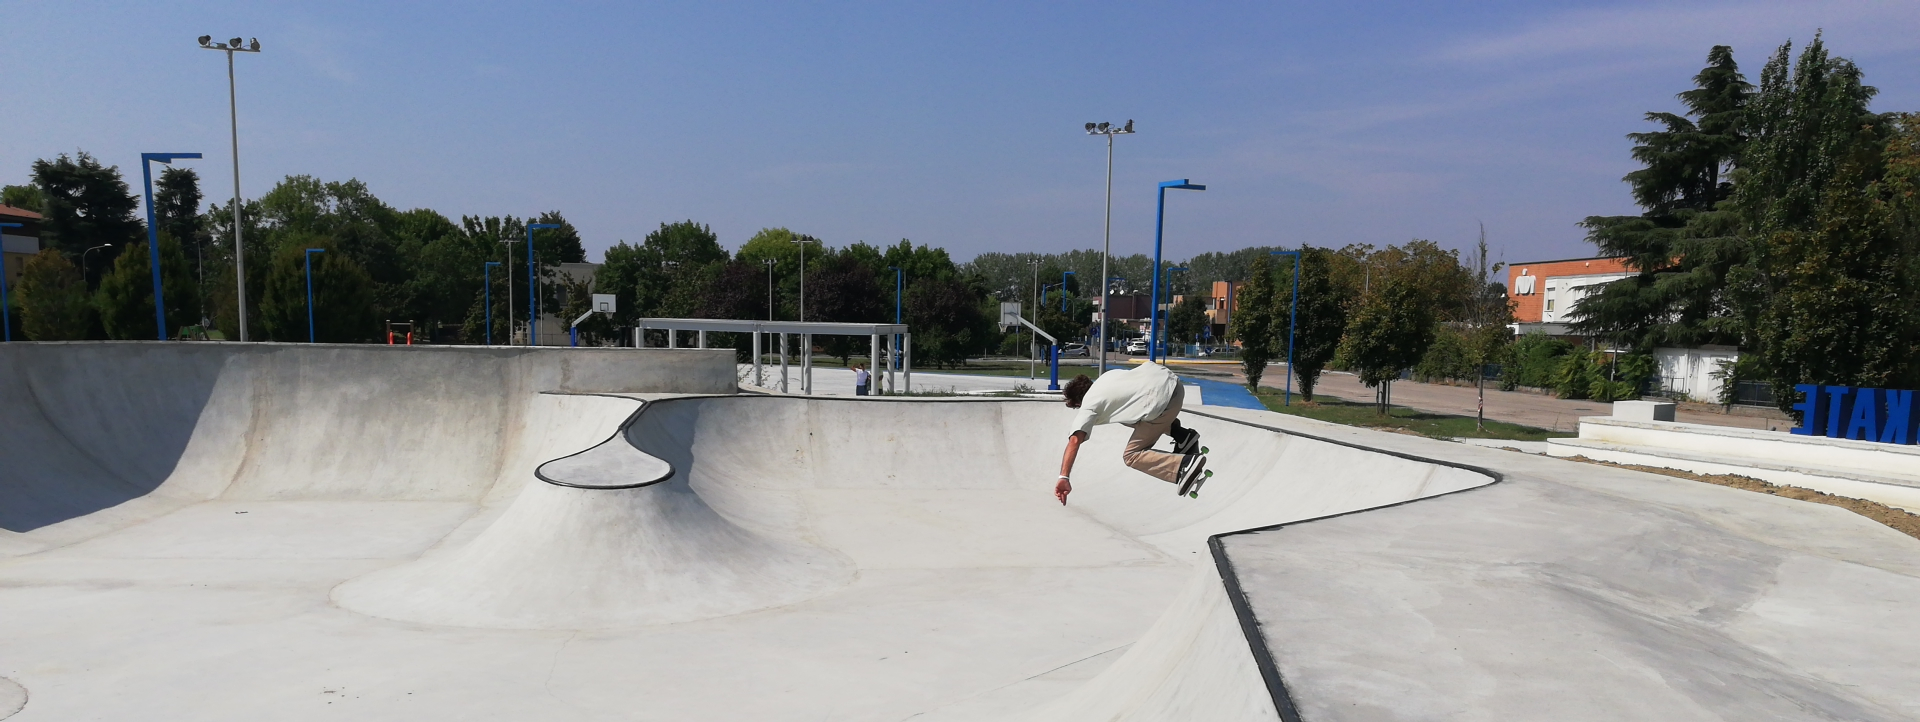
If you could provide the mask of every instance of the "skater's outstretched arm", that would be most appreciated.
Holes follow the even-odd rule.
[[[1070,482],[1071,473],[1077,456],[1077,452],[1082,442],[1089,438],[1089,433],[1082,431],[1076,431],[1069,436],[1064,450],[1061,468],[1055,489],[1055,495],[1062,505],[1066,505],[1066,500],[1072,489]]]

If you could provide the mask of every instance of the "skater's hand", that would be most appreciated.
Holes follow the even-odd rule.
[[[1072,487],[1068,479],[1062,478],[1058,480],[1055,489],[1055,495],[1062,505],[1066,505],[1067,497],[1072,492]]]

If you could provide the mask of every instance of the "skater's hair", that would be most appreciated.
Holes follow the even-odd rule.
[[[1087,375],[1080,374],[1066,384],[1063,390],[1066,405],[1070,408],[1079,408],[1085,395],[1093,382]]]

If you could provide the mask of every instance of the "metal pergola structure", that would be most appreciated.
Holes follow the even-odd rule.
[[[816,335],[868,336],[871,340],[871,359],[879,360],[885,335],[894,337],[884,379],[888,392],[911,391],[911,334],[905,324],[884,324],[758,321],[745,320],[666,318],[643,318],[636,322],[634,333],[635,347],[646,348],[645,331],[662,330],[667,332],[668,348],[678,348],[679,332],[696,333],[694,348],[706,349],[708,332],[752,334],[753,377],[755,385],[767,387],[762,366],[763,342],[768,334],[778,334],[780,373],[778,388],[783,393],[788,392],[788,336],[799,336],[800,348],[807,350],[801,357],[801,393],[812,394],[811,357],[812,337]],[[900,374],[901,385],[896,385],[896,371]]]

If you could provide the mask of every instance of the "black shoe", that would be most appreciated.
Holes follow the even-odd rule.
[[[1173,453],[1191,455],[1198,453],[1200,449],[1200,434],[1194,430],[1176,426],[1170,434],[1173,439]]]

